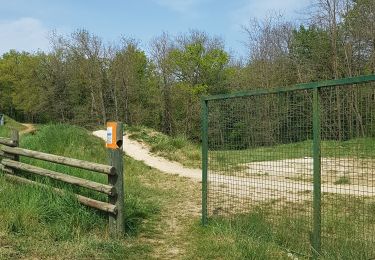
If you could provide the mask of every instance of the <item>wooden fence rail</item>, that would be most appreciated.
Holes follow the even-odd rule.
[[[50,188],[59,194],[64,193],[63,190],[30,180],[21,176],[23,171],[63,182],[103,193],[108,195],[108,202],[104,202],[96,200],[77,194],[73,194],[81,204],[109,213],[109,222],[110,234],[116,236],[124,234],[123,203],[123,182],[122,155],[113,157],[113,150],[108,151],[111,156],[110,165],[99,164],[71,158],[24,149],[18,147],[19,139],[19,134],[15,129],[12,133],[12,138],[4,138],[0,137],[0,155],[3,159],[1,160],[0,169],[4,172],[4,176],[9,180],[34,185],[45,188]],[[81,178],[58,172],[19,162],[19,156],[22,156],[73,167],[92,171],[108,175],[109,184],[103,184]],[[123,147],[118,147],[117,154],[121,154],[119,150]],[[122,124],[118,123],[121,127],[121,140],[122,138]],[[121,183],[117,182],[121,179]]]
[[[31,165],[11,160],[7,159],[2,159],[2,165],[9,168],[21,170],[33,173],[42,176],[57,180],[82,187],[97,191],[109,195],[115,195],[116,193],[115,188],[112,186],[91,181],[77,177],[64,174],[49,170],[41,168]]]
[[[75,194],[73,194],[77,199],[80,203],[86,206],[98,209],[102,211],[114,214],[114,215],[117,214],[117,210],[116,206],[111,204],[95,200],[81,195]],[[51,189],[58,193],[63,194],[66,192],[61,189],[59,189],[54,187],[50,187],[44,184],[40,183],[24,178],[11,174],[5,173],[4,175],[7,179],[18,182],[27,184],[31,184],[37,186],[47,189]],[[7,171],[6,169],[5,172]]]
[[[0,137],[0,145],[4,145],[12,147],[16,147],[17,145],[12,139]]]
[[[116,175],[116,169],[112,166],[99,164],[70,158],[66,157],[49,154],[36,151],[29,150],[21,148],[11,147],[4,146],[1,150],[5,153],[10,154],[23,156],[27,157],[41,160],[60,164],[74,167],[93,171],[110,175]]]

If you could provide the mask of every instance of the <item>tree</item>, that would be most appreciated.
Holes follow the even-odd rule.
[[[130,124],[141,124],[146,118],[150,119],[149,114],[154,111],[152,108],[152,104],[155,99],[155,89],[152,84],[152,80],[148,81],[152,76],[145,53],[141,51],[134,40],[130,39],[123,39],[121,47],[117,51],[110,68],[114,84],[114,98],[116,106],[116,115],[127,123]]]
[[[2,87],[5,91],[0,95],[7,99],[3,105],[12,106],[16,111],[20,111],[26,116],[28,120],[34,120],[38,113],[43,112],[43,106],[40,98],[43,94],[41,87],[40,69],[39,65],[44,55],[40,54],[33,55],[23,52],[10,51],[10,52],[3,55],[1,70],[3,77],[0,79]]]
[[[347,56],[348,72],[350,75],[355,74],[357,75],[366,73],[375,73],[375,22],[374,24],[375,16],[375,2],[371,0],[356,0],[354,3],[352,8],[348,10],[344,17],[344,24],[347,31]]]
[[[251,78],[249,84],[258,87],[267,88],[292,84],[296,82],[294,69],[289,54],[292,37],[292,24],[284,20],[283,16],[279,14],[271,14],[263,20],[251,19],[248,25],[243,27],[247,37],[246,47],[247,45],[249,52],[248,66],[251,74]]]
[[[298,30],[294,28],[292,39],[290,46],[290,55],[297,72],[298,82],[306,82],[323,80],[331,77],[332,73],[330,61],[331,46],[329,36],[326,31],[315,26],[311,26],[307,28],[301,25]]]
[[[76,68],[80,78],[90,91],[91,103],[91,118],[100,123],[105,124],[107,120],[106,108],[105,103],[103,83],[103,69],[104,64],[103,61],[104,47],[100,38],[91,34],[87,30],[81,29],[83,30],[78,30],[72,34],[69,48],[73,59],[78,65]]]
[[[156,66],[155,70],[159,78],[159,85],[163,97],[162,100],[163,107],[162,124],[162,131],[166,134],[170,135],[174,133],[174,126],[172,114],[172,101],[171,97],[172,93],[172,85],[174,81],[172,72],[170,54],[173,48],[173,45],[169,35],[164,32],[159,36],[153,39],[151,43],[151,50],[152,60]]]
[[[205,33],[197,31],[191,31],[189,34],[178,37],[176,43],[176,47],[171,51],[170,56],[174,76],[176,79],[176,98],[175,103],[184,104],[184,106],[174,112],[178,118],[180,127],[179,131],[193,138],[199,138],[199,110],[200,106],[199,101],[199,97],[204,94],[215,94],[225,92],[225,83],[227,72],[227,66],[229,62],[229,55],[225,52],[223,42],[218,38],[211,38]]]

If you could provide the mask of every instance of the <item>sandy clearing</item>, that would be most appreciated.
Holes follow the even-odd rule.
[[[302,193],[310,193],[314,190],[312,182],[296,181],[285,179],[285,176],[278,177],[272,176],[252,176],[242,177],[225,175],[209,172],[209,184],[212,190],[220,193],[234,195],[240,197],[250,197],[254,200],[283,199],[290,201],[300,200]],[[165,173],[186,177],[198,182],[202,180],[202,169],[196,169],[188,168],[177,162],[173,162],[151,153],[148,147],[139,142],[132,140],[127,136],[124,136],[124,152],[129,156],[136,160],[142,161],[147,165]],[[368,186],[347,184],[343,185],[336,185],[328,183],[323,183],[321,188],[322,192],[328,193],[361,196],[375,196],[375,187]],[[306,170],[311,170],[311,166],[303,159],[287,159],[288,164],[287,167],[291,168],[290,164],[291,160],[296,160],[298,167],[301,167],[299,161],[303,160],[308,169]],[[92,133],[101,139],[106,140],[106,130],[99,130]],[[267,166],[275,164],[275,170],[280,170],[280,161],[261,162]]]

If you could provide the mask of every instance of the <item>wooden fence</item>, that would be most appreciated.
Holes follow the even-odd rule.
[[[123,207],[124,203],[123,188],[123,178],[122,147],[109,151],[111,158],[110,165],[99,164],[61,156],[55,155],[24,149],[19,147],[19,132],[13,129],[11,138],[4,138],[0,137],[0,145],[2,145],[0,152],[1,161],[0,168],[3,172],[5,177],[10,180],[22,183],[31,184],[41,187],[50,188],[47,185],[34,181],[28,179],[22,176],[22,171],[49,178],[92,190],[108,195],[108,202],[100,201],[77,194],[74,194],[78,201],[82,204],[108,213],[109,219],[109,231],[112,236],[118,236],[124,233],[124,228]],[[20,156],[36,159],[77,168],[88,170],[107,175],[109,184],[103,184],[58,172],[23,163],[19,161]],[[55,192],[62,194],[65,192],[61,189],[52,187]],[[119,135],[122,139],[122,125]]]

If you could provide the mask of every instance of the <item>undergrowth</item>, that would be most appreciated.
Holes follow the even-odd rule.
[[[197,168],[201,167],[201,154],[200,145],[192,142],[182,135],[174,136],[169,136],[146,127],[140,126],[128,126],[125,130],[126,133],[129,133],[129,138],[146,143],[150,147],[150,151],[158,155],[166,158],[170,160],[179,162],[186,166],[191,167]]]

